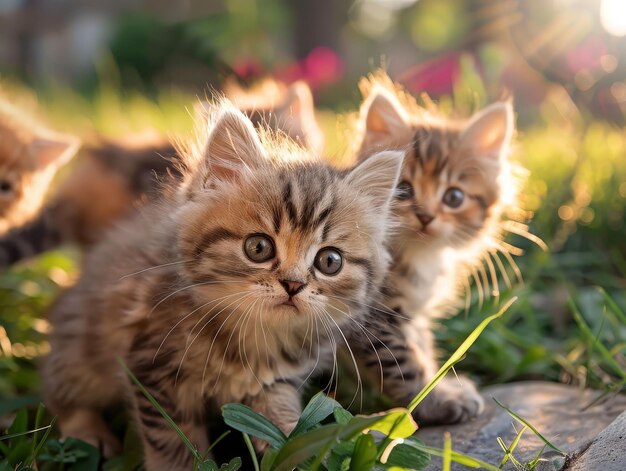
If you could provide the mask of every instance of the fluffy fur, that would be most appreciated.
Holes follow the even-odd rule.
[[[6,99],[0,96],[0,235],[11,228],[19,225],[30,219],[40,207],[48,187],[58,168],[74,155],[79,145],[78,140],[68,136],[64,136],[44,128]]]
[[[101,410],[127,396],[143,440],[147,469],[188,470],[192,457],[175,433],[137,389],[133,388],[114,357],[118,354],[200,450],[207,449],[205,415],[207,406],[240,401],[267,416],[288,434],[301,413],[298,389],[317,366],[326,364],[343,329],[351,330],[361,319],[363,303],[375,296],[387,270],[388,255],[382,248],[387,234],[389,205],[401,166],[402,153],[386,152],[370,158],[350,171],[338,171],[311,159],[289,158],[294,148],[277,140],[260,139],[249,120],[225,103],[210,115],[209,136],[192,156],[185,154],[186,173],[176,193],[142,209],[138,217],[110,233],[87,258],[80,281],[60,298],[51,311],[51,352],[43,367],[44,390],[47,404],[58,417],[62,433],[103,445],[108,455],[115,451],[116,443],[99,414]],[[272,256],[255,263],[246,252],[250,236],[271,237]],[[324,274],[317,258],[329,263],[325,247],[340,253],[344,264],[336,275]],[[254,253],[265,246],[253,244]]]
[[[102,139],[86,147],[81,153],[72,169],[37,216],[0,238],[0,266],[9,266],[22,260],[70,242],[77,243],[84,249],[96,243],[110,227],[131,214],[148,201],[154,199],[163,188],[167,188],[172,179],[180,176],[179,168],[183,165],[175,147],[160,135],[150,134],[134,135],[118,140]],[[225,90],[236,105],[245,112],[260,130],[268,126],[273,130],[283,132],[297,143],[304,144],[316,154],[324,144],[315,118],[311,91],[305,83],[297,82],[289,87],[267,79],[253,88],[245,90],[228,83]],[[206,118],[212,106],[209,102],[198,102],[195,109],[198,116]],[[36,198],[36,189],[31,189],[28,194],[29,198]],[[290,155],[301,153],[293,146]]]
[[[514,197],[514,184],[508,159],[514,124],[512,105],[507,102],[496,103],[475,114],[467,122],[444,119],[418,107],[414,100],[380,75],[361,84],[367,95],[360,111],[361,139],[356,153],[363,162],[372,151],[383,149],[399,149],[406,155],[394,201],[394,213],[400,226],[389,242],[393,263],[385,284],[383,300],[386,322],[380,322],[380,312],[370,326],[375,345],[360,343],[368,370],[381,365],[383,390],[398,404],[405,405],[438,371],[431,321],[446,314],[459,298],[458,290],[472,273],[487,259],[497,288],[493,263],[489,258],[499,247],[502,215]],[[478,414],[484,405],[471,380],[445,379],[416,410],[417,420],[428,423],[450,423],[465,420]]]

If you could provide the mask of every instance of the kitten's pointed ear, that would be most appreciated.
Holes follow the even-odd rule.
[[[360,112],[360,119],[364,121],[364,125],[366,136],[373,138],[384,138],[405,131],[409,128],[408,119],[407,115],[402,105],[396,97],[385,89],[376,87],[362,105]]]
[[[38,136],[30,143],[30,151],[37,160],[40,168],[58,167],[64,164],[76,154],[80,145],[80,140],[76,138],[68,136]]]
[[[287,91],[283,107],[287,108],[295,116],[299,116],[303,114],[308,114],[313,113],[314,109],[313,98],[310,87],[304,81],[298,81],[290,85]]]
[[[282,114],[281,122],[283,122],[290,135],[301,141],[311,150],[317,152],[321,152],[324,144],[323,136],[316,119],[313,95],[309,86],[303,81],[297,81],[290,86],[287,92],[283,103],[278,111]]]
[[[354,189],[360,193],[370,195],[376,207],[381,209],[385,209],[392,197],[399,178],[403,163],[404,153],[399,151],[383,151],[368,158],[354,168],[348,175],[348,182]]]
[[[461,145],[472,150],[480,155],[485,157],[498,158],[501,154],[509,145],[514,131],[514,117],[512,104],[509,102],[499,102],[489,106],[474,116],[466,126],[461,135]]]
[[[209,173],[206,179],[235,180],[243,173],[255,168],[265,159],[265,152],[259,139],[258,135],[251,122],[244,114],[232,107],[221,112],[217,118],[209,136],[205,150],[205,161],[208,165]]]

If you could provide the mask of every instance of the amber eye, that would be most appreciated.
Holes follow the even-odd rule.
[[[456,208],[460,207],[464,200],[465,195],[463,191],[456,187],[452,187],[447,189],[443,197],[443,203],[452,208]]]
[[[315,257],[314,266],[322,273],[329,276],[336,275],[342,269],[343,263],[343,258],[340,252],[336,249],[328,247],[320,250]]]
[[[395,192],[395,197],[400,200],[405,200],[411,198],[414,194],[413,188],[411,184],[406,181],[401,181],[397,186]]]
[[[7,193],[11,192],[13,188],[11,182],[10,182],[6,180],[0,180],[0,193]]]
[[[275,250],[273,241],[269,236],[262,234],[254,234],[247,238],[244,243],[244,252],[249,259],[254,262],[259,263],[267,261],[271,259],[275,256]]]

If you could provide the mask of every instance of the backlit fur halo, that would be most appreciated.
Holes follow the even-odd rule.
[[[192,139],[175,139],[174,143],[181,158],[181,172],[185,177],[185,181],[188,182],[200,165],[206,164],[205,149],[207,141],[217,122],[223,114],[230,111],[239,113],[239,109],[227,98],[223,94],[214,91],[207,101],[203,102],[203,113],[196,113]],[[273,130],[267,127],[261,127],[256,129],[261,145],[267,154],[267,161],[280,166],[289,166],[289,162],[318,161],[318,157],[291,139],[283,132],[279,130]]]

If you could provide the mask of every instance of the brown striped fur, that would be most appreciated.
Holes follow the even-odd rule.
[[[186,470],[191,468],[191,455],[174,432],[138,389],[132,387],[116,360],[118,355],[203,453],[208,446],[205,417],[207,403],[243,402],[274,421],[287,434],[294,426],[300,414],[299,387],[317,367],[325,366],[341,336],[338,331],[354,329],[361,319],[363,303],[375,295],[385,275],[389,255],[382,248],[389,225],[387,215],[403,156],[389,151],[373,157],[350,171],[338,171],[318,161],[293,144],[259,137],[248,119],[224,102],[211,114],[210,134],[192,154],[183,153],[187,171],[176,192],[143,208],[137,217],[109,233],[87,258],[79,282],[59,299],[49,314],[53,328],[50,354],[43,367],[44,390],[47,404],[58,417],[62,433],[102,445],[108,455],[115,451],[117,444],[100,415],[102,408],[127,398],[142,436],[147,470]],[[245,240],[254,233],[270,236],[276,254],[265,262],[255,263],[244,254]],[[334,277],[323,274],[313,262],[323,247],[333,247],[343,255],[343,267]]]
[[[361,84],[366,96],[360,112],[361,137],[357,151],[358,159],[364,161],[371,152],[384,149],[395,149],[404,151],[405,159],[394,201],[394,212],[399,227],[389,241],[393,264],[385,284],[383,302],[388,322],[381,322],[380,317],[368,325],[377,338],[373,350],[369,343],[361,346],[366,369],[382,368],[383,390],[399,405],[405,405],[438,371],[431,321],[444,315],[457,305],[459,288],[487,255],[498,247],[502,214],[514,191],[508,159],[514,124],[512,106],[507,101],[493,104],[465,121],[447,119],[420,108],[410,96],[379,74]],[[420,422],[449,423],[470,419],[481,411],[483,402],[470,380],[445,379],[416,410],[416,417]],[[462,192],[462,202],[456,207],[446,203],[446,191]]]

